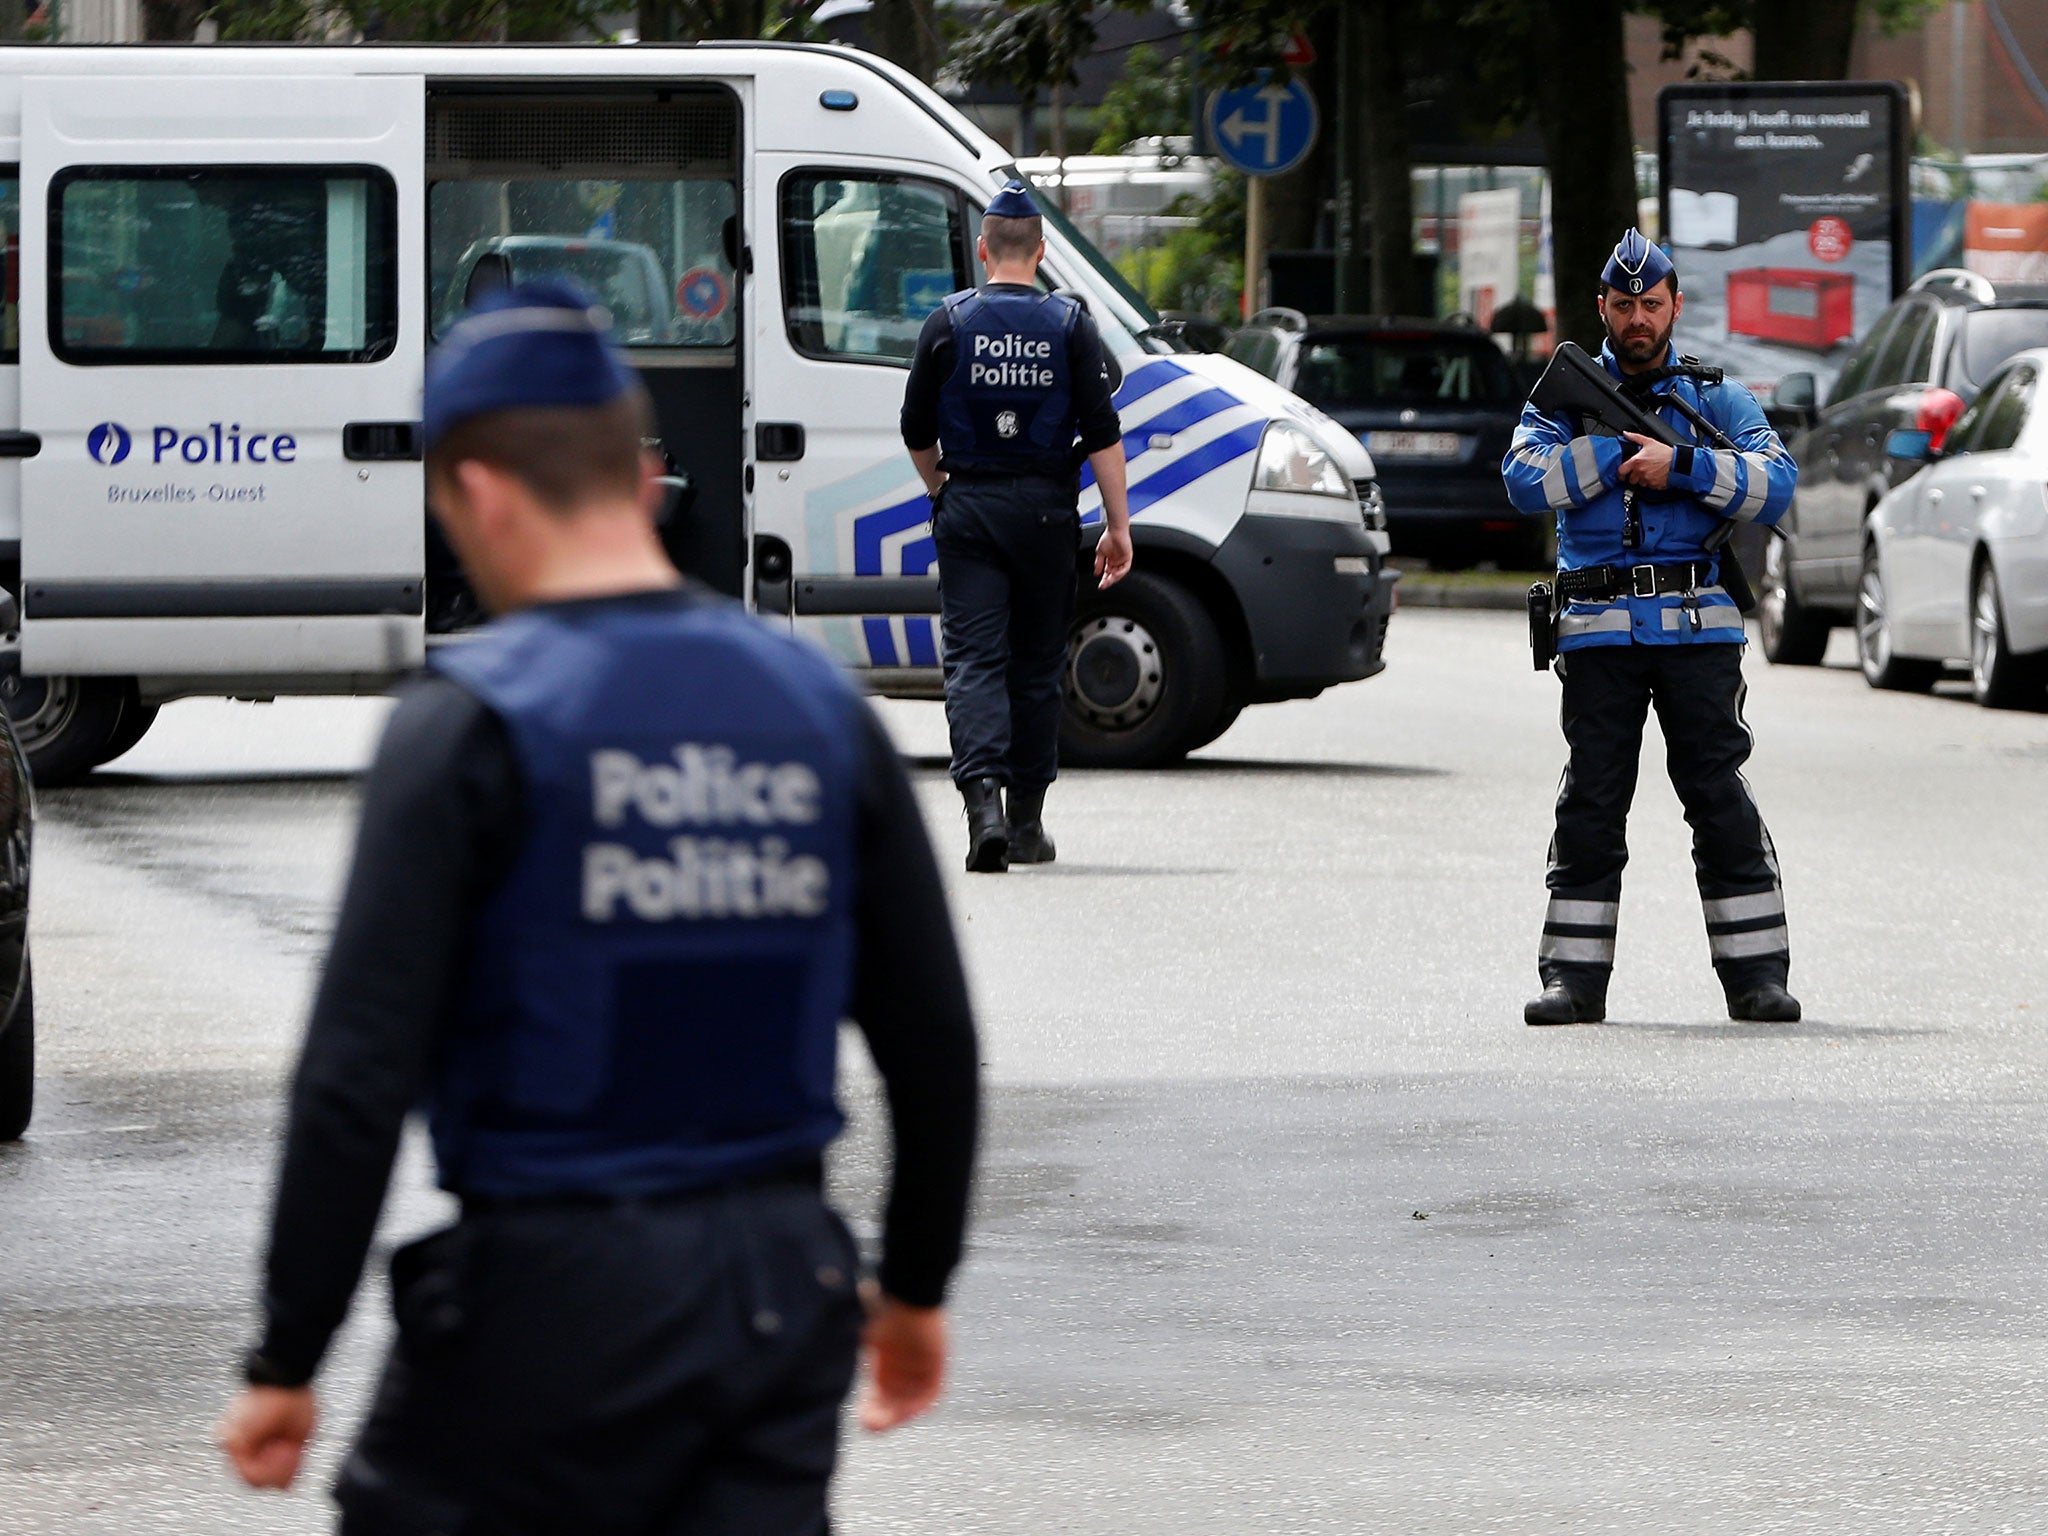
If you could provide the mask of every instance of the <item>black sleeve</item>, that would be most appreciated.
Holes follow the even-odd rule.
[[[1073,400],[1081,451],[1090,454],[1113,446],[1121,440],[1122,432],[1110,385],[1099,332],[1091,316],[1084,310],[1078,317],[1069,335],[1070,376],[1073,381]]]
[[[919,452],[938,443],[940,390],[954,367],[954,339],[950,308],[943,305],[928,315],[920,331],[905,388],[900,420],[901,437],[908,449]]]
[[[891,1184],[887,1198],[880,1283],[886,1294],[914,1306],[939,1306],[963,1246],[979,1115],[978,1044],[942,882],[912,788],[880,721],[863,705],[867,759],[859,833],[858,955],[853,1012],[886,1087],[893,1137]]]
[[[456,985],[470,914],[510,865],[521,820],[517,766],[499,721],[480,701],[443,678],[426,677],[406,685],[365,782],[354,861],[293,1084],[267,1264],[264,1341],[259,1347],[265,1380],[285,1385],[310,1379],[346,1313],[373,1237],[405,1117],[422,1099]]]

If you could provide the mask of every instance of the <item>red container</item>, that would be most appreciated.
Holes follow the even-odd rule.
[[[1853,334],[1854,275],[1803,269],[1757,267],[1729,272],[1727,279],[1728,332],[1823,351]]]

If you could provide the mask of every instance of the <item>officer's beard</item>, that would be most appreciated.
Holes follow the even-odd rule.
[[[1662,358],[1669,345],[1676,318],[1676,314],[1659,329],[1637,318],[1632,318],[1624,330],[1617,331],[1611,322],[1607,323],[1611,351],[1619,362],[1637,367],[1648,367]]]

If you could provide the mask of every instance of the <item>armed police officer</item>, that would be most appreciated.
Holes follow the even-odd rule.
[[[1530,1025],[1600,1021],[1614,959],[1627,826],[1647,712],[1654,706],[1666,743],[1669,772],[1694,835],[1694,861],[1714,965],[1732,1018],[1789,1023],[1801,1013],[1787,986],[1790,952],[1776,853],[1741,770],[1753,743],[1743,717],[1743,615],[1723,582],[1741,580],[1722,544],[1730,520],[1774,524],[1790,503],[1797,468],[1748,389],[1678,355],[1671,337],[1684,301],[1667,254],[1630,229],[1602,272],[1599,309],[1608,334],[1599,361],[1632,398],[1677,429],[1677,448],[1643,434],[1597,435],[1584,421],[1526,406],[1503,467],[1509,499],[1523,512],[1555,515],[1558,533],[1556,652],[1569,757],[1559,796],[1547,878],[1550,897],[1538,956],[1543,992],[1524,1009]],[[1730,445],[1709,446],[1688,408]]]
[[[820,1157],[842,1126],[833,1083],[840,1021],[857,1020],[887,1089],[895,1148],[876,1299],[864,1326],[871,1373],[863,1423],[885,1430],[936,1398],[945,1349],[942,1299],[961,1246],[978,1103],[975,1037],[940,880],[908,783],[877,721],[827,659],[680,579],[655,536],[648,400],[578,289],[553,281],[500,291],[460,322],[429,362],[424,409],[429,499],[496,622],[470,641],[434,653],[429,673],[403,691],[365,785],[357,852],[294,1084],[263,1297],[266,1326],[220,1440],[251,1485],[286,1486],[314,1425],[312,1379],[360,1276],[407,1111],[425,1107],[442,1185],[461,1199],[460,1221],[392,1257],[397,1338],[373,1408],[336,1487],[344,1532],[818,1533],[864,1322],[854,1241],[820,1194]]]
[[[1095,548],[1094,571],[1104,589],[1127,574],[1132,560],[1121,431],[1099,333],[1079,302],[1036,286],[1044,248],[1040,213],[1023,184],[1013,181],[990,202],[977,248],[988,278],[985,288],[954,293],[927,319],[919,337],[901,412],[902,437],[934,503],[933,533],[941,584],[943,666],[954,781],[964,798],[969,824],[968,871],[1001,872],[1011,863],[1050,863],[1056,850],[1042,823],[1043,799],[1057,772],[1057,739],[1077,581],[1079,462],[1084,455],[1102,492],[1104,528]]]

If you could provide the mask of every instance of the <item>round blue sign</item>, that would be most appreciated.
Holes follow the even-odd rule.
[[[1273,176],[1298,167],[1314,145],[1318,130],[1318,110],[1313,96],[1304,81],[1297,78],[1282,83],[1264,79],[1247,86],[1213,93],[1206,102],[1205,128],[1216,153],[1233,167],[1250,176]]]
[[[714,318],[723,312],[730,298],[728,285],[722,274],[711,267],[699,267],[685,274],[677,286],[677,305],[684,315],[699,319]]]

